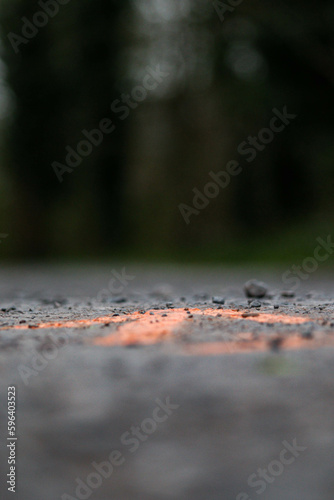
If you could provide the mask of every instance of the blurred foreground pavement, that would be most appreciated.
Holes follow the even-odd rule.
[[[7,470],[7,387],[15,385],[17,394],[17,498],[21,500],[93,499],[104,500],[169,500],[174,499],[281,500],[285,499],[332,500],[334,493],[333,465],[334,459],[333,379],[334,373],[334,351],[331,343],[334,296],[331,280],[318,274],[302,284],[292,297],[282,297],[282,270],[209,268],[205,269],[127,266],[115,265],[106,267],[22,267],[2,269],[0,273],[1,327],[0,374],[1,402],[0,408],[2,489],[1,498],[14,498],[5,485]],[[269,296],[261,301],[261,307],[251,307],[242,290],[243,282],[254,277],[268,282]],[[269,348],[233,352],[227,348],[235,337],[239,343],[267,339]],[[270,339],[279,338],[286,342],[299,336],[304,339],[301,348],[270,350]],[[227,347],[226,354],[204,351],[210,343]],[[212,295],[225,298],[225,304],[212,304]],[[155,329],[161,333],[155,342],[153,334]],[[307,349],[317,341],[321,347]],[[141,335],[148,340],[145,345],[140,342]]]

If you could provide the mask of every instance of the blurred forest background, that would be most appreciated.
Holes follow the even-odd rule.
[[[332,0],[219,1],[205,0],[69,0],[61,5],[55,0],[0,0],[0,233],[9,234],[0,245],[0,258],[19,258],[114,257],[231,261],[254,260],[283,260],[305,256],[316,247],[315,237],[329,235],[333,226],[334,146],[334,4]],[[178,209],[180,203],[192,205],[194,187],[201,191],[209,179],[209,172],[223,170],[229,160],[238,160],[244,169],[199,215],[192,215],[187,226]],[[83,137],[82,130],[96,129],[103,118],[111,118],[116,128],[70,173],[65,173],[60,183],[52,166],[55,161],[64,164],[67,145],[75,149]],[[238,145],[270,123],[273,107],[282,110],[284,106],[298,117],[249,163],[237,152]],[[157,69],[170,74],[126,115],[110,109],[113,103],[142,83],[149,68]],[[43,24],[42,4],[55,11],[46,24],[14,49],[10,33],[22,36],[23,18]]]

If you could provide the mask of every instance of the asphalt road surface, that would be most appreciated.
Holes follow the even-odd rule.
[[[0,270],[0,358],[1,498],[27,500],[71,500],[75,499],[120,500],[300,500],[332,500],[334,496],[334,301],[333,282],[329,272],[318,272],[301,281],[295,291],[288,290],[282,281],[283,270],[241,268],[235,269],[124,265],[117,263],[107,266],[8,267]],[[242,285],[252,277],[262,280],[269,286],[265,298],[247,298]]]

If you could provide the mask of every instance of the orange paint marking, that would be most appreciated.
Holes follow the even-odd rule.
[[[63,321],[47,322],[43,322],[31,328],[39,328],[43,329],[48,328],[77,328],[96,325],[96,324],[115,323],[122,323],[128,321],[132,321],[141,319],[143,315],[137,311],[133,313],[122,316],[115,317],[111,315],[104,316],[90,319],[83,319]],[[8,326],[0,328],[0,330],[17,329],[30,329],[28,324],[20,324],[18,325]]]
[[[177,327],[181,326],[183,322],[187,320],[189,315],[182,309],[168,310],[167,317],[161,317],[161,313],[166,313],[166,310],[155,311],[154,317],[148,314],[143,315],[138,322],[125,323],[119,327],[117,332],[114,332],[108,336],[95,339],[94,343],[97,345],[118,345],[141,344],[153,344],[163,341],[177,333]],[[242,312],[232,310],[210,309],[189,308],[190,313],[200,319],[204,317],[216,317],[219,313],[221,318],[226,318],[234,320],[245,319],[262,323],[274,323],[297,324],[307,322],[308,318],[303,318],[272,314],[264,314],[259,316],[253,317],[242,318]],[[154,322],[157,316],[159,317],[159,323]]]
[[[126,323],[120,326],[117,331],[105,337],[102,337],[95,339],[94,344],[99,345],[113,345],[150,344],[158,343],[172,336],[175,330],[185,321],[187,316],[186,312],[182,310],[183,311],[174,311],[166,317],[161,317],[161,312],[152,316],[148,314],[142,315],[142,318],[138,321]],[[162,312],[166,315],[166,310]],[[158,317],[159,322],[155,322]]]
[[[43,322],[30,328],[40,329],[53,328],[78,328],[110,323],[118,328],[108,335],[95,338],[92,342],[96,345],[105,346],[142,344],[149,345],[168,341],[182,334],[181,327],[196,321],[205,319],[209,320],[218,319],[236,321],[250,321],[258,323],[297,325],[310,321],[310,317],[291,316],[278,313],[263,313],[254,310],[254,316],[243,317],[245,310],[239,311],[234,309],[190,308],[186,311],[182,308],[172,309],[149,310],[142,314],[137,311],[119,316],[107,315],[95,318],[77,319],[63,321]],[[257,350],[262,351],[268,349],[268,338],[261,337],[255,340],[251,332],[241,332],[235,334],[235,340],[209,343],[187,344],[184,348],[187,353],[204,355],[252,351]],[[293,336],[283,337],[283,348],[296,349],[318,345],[314,339],[310,340],[301,339],[297,334]],[[1,330],[17,329],[24,330],[29,328],[29,324],[19,324],[12,326],[2,327]],[[330,338],[326,341],[331,343]]]
[[[208,356],[226,354],[231,354],[243,352],[266,351],[270,348],[270,341],[276,337],[268,338],[261,337],[259,339],[247,341],[217,342],[212,342],[188,344],[184,349],[185,353],[191,355],[199,355]],[[328,337],[321,339],[314,339],[310,340],[302,339],[298,334],[294,334],[288,337],[282,337],[282,342],[279,349],[282,350],[290,350],[313,349],[324,347],[334,347],[334,337]]]
[[[301,324],[310,321],[310,319],[306,317],[292,316],[280,314],[261,313],[260,311],[253,311],[259,315],[255,316],[241,317],[246,311],[238,311],[230,309],[221,310],[213,309],[206,309],[204,314],[208,315],[217,316],[217,314],[220,314],[222,318],[226,317],[232,319],[238,319],[258,322],[259,323],[273,323],[296,324]]]

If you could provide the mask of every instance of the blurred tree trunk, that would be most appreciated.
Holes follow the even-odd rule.
[[[52,250],[46,236],[50,229],[53,205],[60,200],[64,202],[76,183],[88,192],[92,189],[97,211],[97,223],[102,242],[90,242],[93,246],[102,243],[111,246],[122,241],[122,203],[124,156],[123,126],[119,124],[113,134],[104,137],[103,143],[97,147],[75,172],[63,175],[63,182],[59,183],[51,164],[55,161],[65,164],[67,144],[75,149],[77,143],[83,139],[82,130],[96,128],[101,120],[106,117],[111,118],[110,104],[117,94],[115,84],[118,78],[117,64],[122,46],[122,35],[119,23],[128,1],[84,0],[59,6],[59,13],[50,19],[27,43],[20,44],[16,54],[6,34],[11,32],[22,36],[23,15],[31,22],[37,12],[42,10],[38,3],[31,0],[4,0],[0,14],[3,42],[2,55],[7,67],[7,82],[14,95],[14,110],[7,127],[8,167],[17,196],[13,210],[15,214],[15,241],[20,242],[18,253],[35,257],[43,256]],[[91,170],[84,184],[79,176],[85,176],[85,167]]]
[[[77,83],[80,97],[79,104],[81,108],[86,110],[85,127],[89,130],[97,127],[99,122],[105,118],[111,119],[116,128],[111,134],[105,135],[102,143],[96,149],[91,156],[90,165],[91,170],[90,179],[90,187],[94,204],[97,208],[98,218],[97,222],[100,239],[99,245],[107,249],[121,245],[125,236],[124,219],[123,215],[125,151],[125,124],[114,116],[110,108],[112,102],[126,89],[117,88],[125,68],[124,55],[122,51],[125,42],[123,16],[128,4],[127,0],[121,2],[114,0],[85,0],[80,2],[80,12],[78,20],[78,37],[81,41],[81,51],[78,66],[78,79]]]

